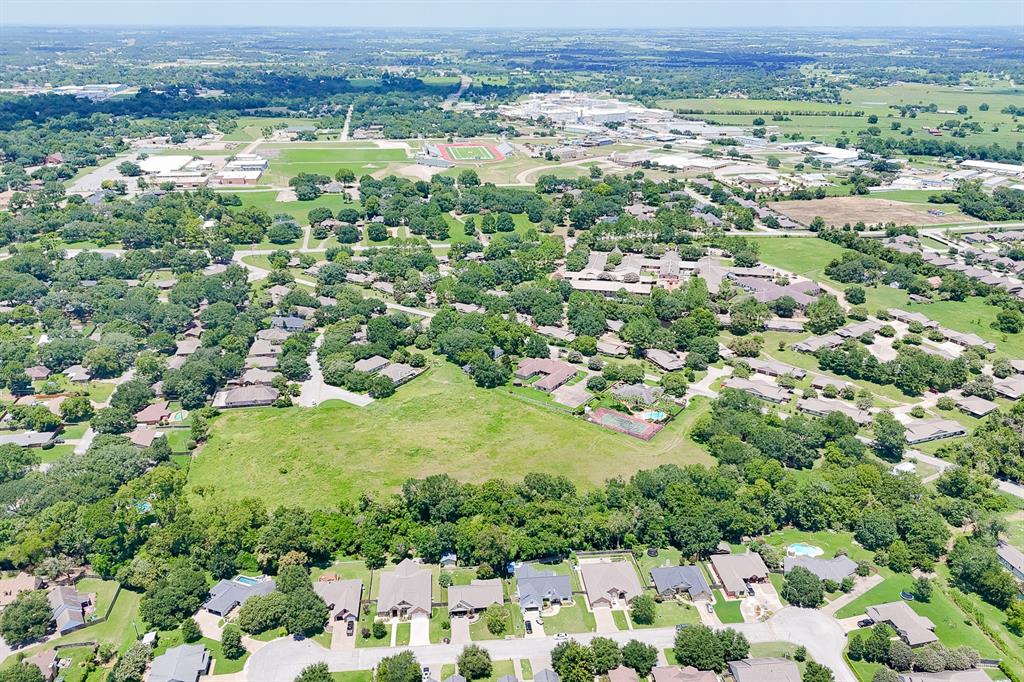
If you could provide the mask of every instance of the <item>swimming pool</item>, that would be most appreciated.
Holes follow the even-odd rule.
[[[641,418],[648,421],[660,421],[666,418],[667,414],[661,411],[648,411],[641,414]]]
[[[240,575],[235,577],[235,582],[250,586],[255,585],[260,583],[260,580],[248,576]]]
[[[790,556],[815,557],[820,556],[825,552],[819,547],[803,543],[794,543],[787,546],[787,551]]]

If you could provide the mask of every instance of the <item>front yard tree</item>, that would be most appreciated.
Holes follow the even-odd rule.
[[[8,644],[18,644],[40,638],[46,634],[50,624],[52,612],[47,600],[46,591],[38,590],[20,593],[11,604],[6,607],[0,614],[0,634]]]
[[[622,649],[622,664],[626,667],[630,668],[637,672],[638,676],[643,677],[648,676],[653,668],[657,665],[658,653],[657,648],[651,645],[645,644],[637,640],[630,640]]]
[[[222,649],[225,657],[232,660],[236,660],[244,655],[246,650],[242,644],[241,637],[241,632],[237,625],[230,623],[224,627],[222,635]]]
[[[633,600],[630,614],[634,622],[645,625],[649,625],[653,623],[655,619],[657,606],[653,597],[645,594],[637,597]]]
[[[897,462],[902,458],[906,444],[905,427],[893,415],[890,411],[884,410],[875,417],[872,427],[874,436],[874,448],[879,457],[890,462]]]
[[[802,682],[834,682],[835,678],[831,670],[827,667],[812,661],[808,661],[802,676]]]
[[[684,666],[692,666],[700,670],[719,672],[724,668],[724,654],[722,643],[711,629],[703,625],[695,625],[683,629],[676,633],[674,651],[678,664]]]
[[[594,657],[591,649],[575,640],[569,640],[556,645],[551,653],[552,666],[563,682],[592,682],[594,675]]]
[[[404,651],[398,654],[382,659],[378,665],[375,673],[374,682],[421,682],[422,672],[416,657],[410,651]]]
[[[487,629],[493,635],[501,635],[506,632],[510,615],[506,606],[494,604],[487,609],[484,616]]]
[[[721,644],[723,653],[723,657],[726,662],[738,660],[748,657],[750,646],[746,636],[732,628],[727,628],[716,632],[716,636]]]
[[[781,596],[794,605],[807,608],[815,608],[821,604],[824,598],[824,592],[821,580],[807,569],[803,567],[797,566],[786,576]]]
[[[594,668],[597,675],[604,675],[610,670],[619,666],[622,659],[621,651],[617,643],[612,639],[605,637],[596,637],[591,640],[590,646],[593,656]]]
[[[468,680],[473,680],[487,678],[491,676],[492,672],[492,662],[489,652],[478,645],[472,644],[465,647],[457,659],[457,668],[459,673]]]
[[[324,662],[319,662],[305,667],[295,679],[294,682],[332,682],[333,678],[326,663]]]

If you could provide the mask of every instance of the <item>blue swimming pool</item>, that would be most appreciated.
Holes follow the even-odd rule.
[[[240,575],[235,577],[235,581],[242,584],[251,586],[258,584],[261,580],[247,576]]]
[[[641,418],[648,421],[660,421],[666,418],[667,414],[661,411],[647,411],[641,414]]]
[[[819,547],[803,543],[793,543],[788,546],[787,549],[788,554],[792,556],[815,557],[822,555],[825,552]]]

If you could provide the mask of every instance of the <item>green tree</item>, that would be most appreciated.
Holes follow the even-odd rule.
[[[18,645],[28,641],[41,638],[46,634],[50,626],[52,614],[47,598],[47,593],[42,590],[20,592],[15,598],[0,614],[0,633],[7,644]]]
[[[781,596],[789,602],[797,606],[808,608],[817,608],[824,600],[824,592],[821,580],[807,569],[797,565],[786,576]]]
[[[825,666],[812,661],[808,661],[801,678],[803,682],[835,682],[835,678],[831,670]]]
[[[87,396],[72,396],[61,402],[59,410],[64,421],[70,423],[75,423],[90,420],[95,412],[91,402]]]
[[[845,314],[836,297],[830,294],[823,294],[818,299],[807,306],[805,312],[807,319],[806,327],[815,334],[825,334],[838,328],[845,323]]]
[[[490,677],[493,669],[490,653],[479,645],[472,644],[465,647],[456,660],[458,673],[468,680],[476,680]]]
[[[722,647],[724,660],[728,662],[742,659],[748,656],[750,648],[749,642],[745,636],[741,633],[732,628],[726,628],[715,633]]]
[[[7,666],[0,671],[0,682],[46,682],[40,670],[36,665],[26,662],[20,664],[16,663]]]
[[[627,667],[633,669],[641,677],[649,675],[651,670],[657,665],[658,657],[658,651],[656,647],[635,640],[631,640],[622,647],[622,664]]]
[[[112,682],[141,682],[152,654],[152,648],[147,644],[140,642],[135,642],[119,659],[108,679]]]
[[[640,624],[647,625],[651,624],[655,621],[657,606],[653,597],[649,595],[644,594],[636,597],[632,602],[630,614],[633,621]]]
[[[884,460],[891,462],[897,462],[901,460],[906,446],[906,427],[898,421],[890,411],[884,410],[877,414],[873,421],[872,426],[874,438],[873,447],[877,455]]]
[[[413,653],[409,651],[404,651],[395,655],[382,659],[377,666],[374,677],[374,682],[421,682],[422,672],[419,664]]]
[[[610,670],[619,666],[622,660],[622,655],[618,644],[612,639],[605,637],[594,637],[590,643],[590,648],[593,656],[594,668],[597,675],[604,675]]]
[[[916,600],[923,602],[929,602],[931,598],[933,590],[933,586],[931,581],[928,577],[921,575],[915,581],[914,586],[912,591]]]
[[[507,608],[503,605],[494,604],[487,609],[484,615],[486,626],[489,632],[493,635],[499,635],[503,634],[507,631],[510,616]]]
[[[701,670],[720,672],[724,667],[725,661],[722,643],[711,629],[703,625],[693,625],[677,632],[675,638],[674,651],[678,664],[685,666],[689,665]]]
[[[202,633],[199,626],[193,618],[185,618],[181,623],[179,627],[181,631],[183,641],[187,643],[193,643],[202,638]]]
[[[319,662],[306,666],[294,680],[294,682],[332,682],[334,679],[329,670],[328,665],[324,662]]]
[[[590,648],[574,640],[569,640],[560,643],[553,648],[551,653],[552,667],[563,681],[582,682],[592,682],[595,673],[593,653]]]
[[[242,643],[241,631],[237,625],[233,623],[229,623],[225,627],[222,633],[222,649],[225,657],[232,660],[236,660],[244,655],[246,651]]]

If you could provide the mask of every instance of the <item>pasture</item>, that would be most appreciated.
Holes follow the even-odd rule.
[[[813,200],[772,202],[771,207],[806,226],[817,216],[821,216],[827,225],[838,226],[860,222],[871,225],[893,222],[903,225],[930,226],[958,223],[980,222],[975,218],[964,214],[954,205],[933,205],[925,203],[908,203],[889,196],[885,193],[869,196],[839,196]],[[942,215],[933,215],[929,210],[941,211]]]
[[[269,506],[298,503],[311,508],[331,508],[340,500],[354,500],[362,493],[390,493],[398,489],[407,478],[447,472],[462,481],[482,481],[494,477],[516,480],[533,471],[567,476],[581,487],[595,487],[610,477],[664,464],[712,463],[711,457],[688,437],[694,421],[709,408],[707,402],[699,398],[648,444],[601,428],[574,417],[519,398],[506,389],[482,390],[454,365],[439,362],[392,396],[362,408],[333,400],[316,407],[227,411],[214,422],[210,441],[188,471],[191,486],[217,487],[218,493],[235,499],[258,495]]]

